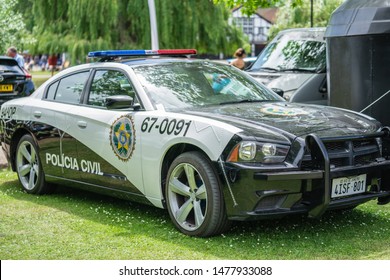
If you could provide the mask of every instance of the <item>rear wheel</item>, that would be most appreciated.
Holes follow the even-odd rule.
[[[168,172],[168,178],[166,186],[166,197],[168,210],[171,218],[176,227],[182,232],[188,235],[193,236],[205,237],[221,233],[229,227],[230,223],[227,218],[224,202],[219,179],[209,159],[199,152],[186,152],[177,157],[172,163]]]
[[[42,194],[48,192],[48,187],[45,182],[41,163],[39,158],[37,145],[31,135],[24,135],[20,140],[17,147],[16,154],[16,169],[19,180],[22,185],[23,189],[27,192],[33,194]]]

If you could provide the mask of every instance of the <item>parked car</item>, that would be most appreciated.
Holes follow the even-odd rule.
[[[388,203],[390,199],[388,130],[372,118],[350,111],[325,106],[290,103],[250,77],[246,72],[222,63],[186,58],[169,58],[162,55],[194,54],[196,50],[162,50],[158,51],[131,50],[127,51],[99,51],[88,54],[93,58],[101,58],[100,62],[75,66],[62,71],[48,80],[29,97],[11,100],[1,106],[0,138],[11,167],[17,174],[21,185],[27,193],[40,194],[50,191],[54,182],[145,203],[167,209],[174,225],[185,234],[204,237],[221,233],[228,228],[232,220],[245,220],[281,217],[298,213],[316,217],[331,209],[347,209],[376,198],[379,204]]]
[[[287,101],[294,102],[299,102],[328,105],[328,96],[326,74],[326,43],[324,38],[325,28],[300,28],[281,31],[266,47],[259,55],[258,58],[247,71],[250,75],[270,88],[274,88],[278,91],[282,90],[282,95]]]
[[[8,57],[4,56],[0,56],[0,104],[12,99],[20,97],[29,96],[35,89],[31,74],[24,69],[19,66],[15,59]]]

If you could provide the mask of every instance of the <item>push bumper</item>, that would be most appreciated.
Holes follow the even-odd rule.
[[[288,170],[265,172],[261,170],[244,169],[233,171],[237,174],[233,178],[240,178],[235,183],[231,176],[225,176],[231,182],[225,189],[225,196],[226,206],[229,218],[233,220],[243,220],[277,218],[292,214],[306,214],[310,217],[320,217],[326,210],[349,208],[377,198],[380,205],[390,203],[390,160],[382,159],[365,166],[350,166],[331,169],[328,153],[322,141],[315,135],[309,135],[306,139],[306,144],[310,149],[312,158],[321,163],[321,169],[308,171],[298,170]],[[332,182],[333,178],[356,176],[360,174],[367,174],[367,187],[364,193],[332,199],[331,194]],[[225,172],[230,174],[234,168]]]

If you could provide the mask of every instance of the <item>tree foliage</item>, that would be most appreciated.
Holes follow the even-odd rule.
[[[4,54],[9,46],[16,46],[19,50],[23,50],[24,45],[30,43],[35,42],[31,35],[26,30],[22,15],[21,13],[15,12],[17,3],[16,0],[0,0],[0,54]]]
[[[313,26],[322,27],[326,27],[332,13],[344,0],[214,0],[215,3],[221,3],[231,8],[242,6],[243,13],[249,16],[254,13],[255,13],[258,8],[275,7],[279,7],[279,11],[277,15],[277,21],[275,25],[273,25],[270,31],[269,38],[273,37],[281,30],[289,28],[310,27],[311,23],[311,3],[313,3]]]
[[[151,45],[148,1],[144,0],[29,0],[32,4],[33,17],[32,21],[35,25],[32,31],[38,39],[38,43],[33,46],[36,52],[56,53],[63,52],[71,53],[71,58],[83,61],[89,51],[100,49],[121,49],[130,48],[149,49]],[[235,49],[244,44],[245,40],[241,31],[236,27],[228,24],[229,11],[224,4],[216,4],[209,0],[186,0],[182,1],[156,1],[156,9],[160,48],[197,48],[200,53],[211,53],[215,54],[222,53],[231,54]]]
[[[270,33],[271,38],[277,34],[280,31],[284,29],[291,28],[310,27],[311,23],[311,0],[303,0],[300,6],[293,7],[294,0],[288,0],[283,7],[280,7],[277,17],[277,21],[275,25],[271,28]],[[333,11],[338,7],[339,7],[344,0],[313,0],[313,27],[326,27]]]
[[[214,0],[214,2],[218,4],[221,3],[225,4],[227,7],[232,8],[230,9],[240,6],[244,7],[242,9],[243,13],[249,16],[255,13],[258,8],[263,8],[272,7],[283,6],[287,0]],[[300,5],[301,5],[303,0],[292,0],[291,3],[292,7],[296,7]]]

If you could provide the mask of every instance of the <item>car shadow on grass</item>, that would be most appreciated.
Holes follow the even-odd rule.
[[[387,258],[390,252],[384,248],[384,244],[390,244],[390,210],[387,206],[383,209],[370,202],[351,211],[330,211],[326,213],[319,219],[310,219],[301,215],[296,215],[276,220],[268,220],[244,222],[235,222],[230,230],[223,234],[207,238],[195,238],[183,235],[175,229],[166,210],[80,190],[59,186],[55,190],[53,194],[41,196],[27,194],[22,191],[17,180],[4,182],[0,190],[7,195],[17,200],[27,201],[71,214],[85,220],[111,227],[116,229],[106,238],[119,239],[124,239],[120,242],[132,242],[133,236],[142,236],[146,239],[166,243],[172,252],[150,252],[144,254],[146,259],[173,259],[201,259],[205,258],[218,259],[348,259],[366,259]],[[186,254],[182,256],[176,253],[185,249]]]

